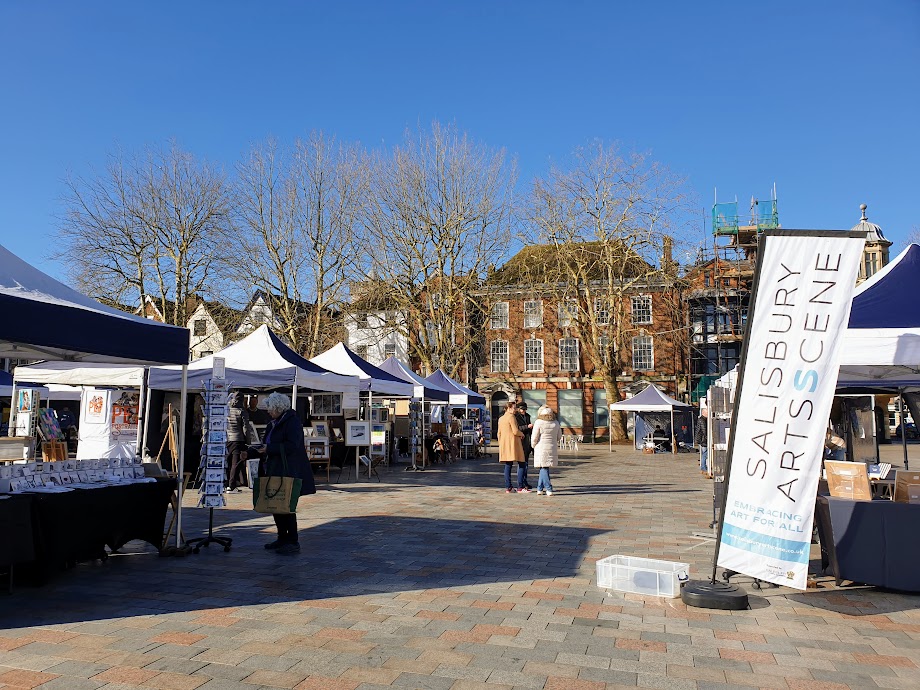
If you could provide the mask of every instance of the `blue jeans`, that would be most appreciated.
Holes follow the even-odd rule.
[[[708,449],[705,445],[701,446],[701,450],[700,461],[701,471],[708,472]]]
[[[543,467],[539,469],[539,478],[537,486],[537,491],[543,490],[552,492],[552,487],[549,472],[549,468]]]
[[[503,462],[504,469],[505,487],[507,489],[513,489],[511,481],[511,466],[516,463],[509,462]],[[517,483],[519,489],[524,487],[524,465],[521,463],[517,463],[518,466],[517,471]]]

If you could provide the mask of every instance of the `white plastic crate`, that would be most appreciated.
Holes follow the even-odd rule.
[[[690,564],[618,555],[613,555],[597,561],[597,583],[598,587],[645,595],[673,598],[680,597],[680,583],[689,579],[690,573]]]

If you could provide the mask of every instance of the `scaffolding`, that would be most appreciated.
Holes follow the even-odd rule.
[[[716,200],[712,208],[712,247],[701,259],[700,281],[691,293],[688,306],[691,324],[690,367],[692,397],[697,400],[705,391],[711,381],[734,368],[740,361],[742,342],[744,338],[756,262],[759,239],[765,229],[780,227],[774,186],[769,201],[751,199],[749,219],[742,220],[738,212],[738,201],[721,203]]]

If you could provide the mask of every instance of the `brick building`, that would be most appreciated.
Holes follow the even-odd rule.
[[[598,359],[617,356],[619,372],[616,378],[622,395],[640,390],[651,381],[672,395],[682,394],[686,358],[682,338],[685,331],[680,292],[674,281],[659,278],[642,283],[633,281],[624,295],[619,324],[602,287],[590,281],[577,290],[560,290],[558,285],[502,284],[501,275],[493,276],[478,296],[488,313],[483,327],[484,362],[478,369],[475,384],[491,407],[494,421],[509,398],[526,400],[532,415],[544,402],[557,410],[564,430],[590,438],[606,437],[609,428],[605,380]],[[510,263],[527,259],[519,254]]]

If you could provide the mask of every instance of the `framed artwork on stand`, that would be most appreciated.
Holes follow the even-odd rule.
[[[370,445],[370,424],[368,421],[346,420],[345,425],[345,438],[347,446],[366,446]]]
[[[314,431],[313,435],[318,438],[329,438],[329,427],[328,422],[323,421],[321,422],[317,421],[312,424],[313,431]]]

